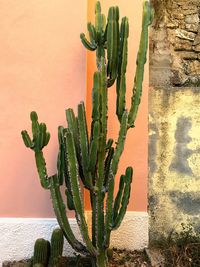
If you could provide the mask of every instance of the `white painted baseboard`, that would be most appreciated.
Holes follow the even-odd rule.
[[[58,226],[56,219],[40,218],[0,218],[0,267],[3,261],[12,260],[18,260],[26,258],[30,258],[33,254],[34,241],[38,238],[44,238],[49,240],[53,229]],[[120,248],[124,248],[132,250],[137,249],[141,249],[148,246],[148,216],[146,212],[127,212],[123,222],[119,230],[113,232],[111,240],[111,246]],[[75,234],[77,238],[82,239],[75,219],[71,217],[70,223]],[[73,255],[73,251],[66,241],[64,249],[64,255]],[[86,218],[90,228],[90,224],[91,212],[86,212]]]

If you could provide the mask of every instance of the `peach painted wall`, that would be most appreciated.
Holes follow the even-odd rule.
[[[129,131],[124,153],[122,157],[119,169],[118,176],[124,172],[127,166],[133,166],[134,170],[134,178],[132,188],[132,195],[129,206],[129,210],[140,211],[147,211],[147,183],[148,171],[147,167],[148,129],[148,63],[146,63],[145,76],[142,101],[139,110],[138,117],[135,124],[137,126]],[[101,0],[103,12],[107,15],[108,8],[113,5],[117,5],[120,7],[121,17],[126,16],[129,18],[130,27],[129,48],[129,57],[127,75],[127,99],[128,107],[130,107],[130,99],[132,94],[132,90],[135,70],[135,65],[140,36],[142,16],[142,0],[136,0],[132,1],[128,0]],[[114,138],[116,141],[118,132],[119,125],[115,115],[115,100],[116,102],[115,88],[110,88],[109,91],[109,136]],[[87,56],[87,105],[88,121],[91,115],[91,99],[92,75],[95,69],[96,69],[94,57],[94,53],[88,51]],[[95,0],[89,0],[88,5],[88,21],[94,21],[94,10]],[[90,208],[88,204],[86,208]]]
[[[45,152],[49,174],[53,174],[55,167],[57,144],[57,126],[65,123],[65,107],[71,107],[76,108],[77,103],[86,98],[86,61],[85,52],[79,40],[79,33],[86,29],[86,14],[88,1],[88,18],[93,17],[94,0],[72,2],[64,0],[32,0],[28,1],[0,0],[0,90],[1,94],[0,101],[0,108],[1,112],[0,119],[0,164],[1,168],[0,181],[0,217],[54,217],[48,191],[43,190],[40,186],[34,162],[34,154],[23,146],[20,134],[21,129],[30,129],[29,112],[36,109],[41,120],[46,122],[52,136],[51,140]],[[133,165],[135,171],[131,203],[128,209],[139,211],[145,211],[147,206],[147,107],[148,71],[146,67],[146,74],[142,104],[136,124],[136,128],[130,131],[120,169],[121,174],[127,165]],[[138,0],[131,1],[126,0],[110,1],[102,1],[103,9],[107,12],[108,6],[115,4],[119,5],[123,15],[129,16],[131,26],[129,48],[128,89],[128,95],[131,95],[132,84],[141,23],[142,1]],[[91,101],[90,94],[92,86],[91,77],[95,69],[94,58],[91,53],[87,53],[87,108],[89,117],[91,109]],[[118,124],[116,118],[109,116],[110,126],[110,136],[117,137]],[[110,92],[110,100],[115,99],[114,87]],[[112,101],[109,102],[110,114],[114,112]]]
[[[0,217],[53,217],[52,206],[49,200],[49,193],[41,188],[34,161],[34,154],[23,145],[20,133],[22,129],[30,129],[29,113],[33,110],[37,111],[41,120],[46,122],[52,136],[51,140],[45,152],[49,174],[53,174],[55,167],[57,144],[57,126],[65,123],[65,107],[71,107],[76,108],[78,101],[85,100],[86,82],[86,54],[79,39],[80,32],[84,30],[86,24],[87,0],[70,1],[66,0],[22,0],[18,1],[12,0],[0,0],[0,112],[0,164],[1,168],[0,177]]]

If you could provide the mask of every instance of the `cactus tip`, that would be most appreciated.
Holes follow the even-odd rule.
[[[101,13],[101,5],[100,1],[97,1],[95,7],[95,13]]]
[[[38,119],[37,113],[34,111],[33,110],[30,114],[30,117],[32,121],[37,121]]]

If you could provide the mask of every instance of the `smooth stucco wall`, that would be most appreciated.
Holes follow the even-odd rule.
[[[57,126],[65,123],[65,107],[75,108],[80,100],[85,100],[86,90],[86,53],[79,40],[79,32],[86,31],[87,9],[88,3],[88,19],[93,18],[94,6],[94,0],[72,2],[63,0],[58,1],[36,0],[26,1],[22,0],[17,3],[13,0],[1,1],[0,18],[0,88],[1,92],[0,103],[1,112],[0,119],[0,130],[1,138],[0,145],[1,179],[0,196],[0,217],[50,217],[54,216],[49,198],[49,192],[42,189],[40,185],[34,161],[34,154],[23,145],[20,134],[22,129],[30,129],[29,112],[36,109],[41,120],[46,122],[52,136],[51,140],[45,152],[49,174],[53,174],[56,165],[57,137]],[[147,63],[144,87],[144,92],[135,129],[129,131],[125,152],[122,158],[119,174],[125,171],[126,166],[130,165],[134,167],[134,177],[132,195],[128,210],[141,211],[146,211],[147,205],[147,106],[148,84],[148,70]],[[102,1],[103,10],[107,13],[109,5],[116,4],[120,6],[122,16],[127,15],[130,21],[129,60],[127,89],[128,87],[127,99],[130,100],[134,76],[136,58],[141,26],[142,1],[138,0],[133,1],[123,0],[113,1]],[[94,58],[91,53],[87,53],[87,110],[89,119],[91,108],[91,102],[92,76],[95,69]],[[114,115],[115,91],[113,87],[110,91],[109,135],[116,138],[118,131],[118,123]]]
[[[51,140],[45,152],[47,159],[47,166],[49,170],[49,174],[53,174],[56,165],[57,135],[57,126],[65,123],[65,107],[71,107],[76,108],[78,102],[85,99],[86,69],[85,52],[78,37],[86,24],[87,1],[43,0],[16,1],[12,0],[4,1],[0,0],[0,108],[1,112],[0,119],[0,164],[1,168],[0,179],[0,217],[47,217],[54,216],[49,198],[49,193],[41,188],[35,166],[33,152],[25,148],[22,142],[20,134],[22,129],[30,129],[29,113],[33,110],[37,111],[41,120],[46,122],[52,136]]]
[[[143,94],[138,116],[135,124],[135,128],[129,131],[123,156],[122,155],[118,176],[124,172],[127,166],[133,166],[134,170],[134,177],[132,187],[132,194],[129,206],[129,210],[140,211],[146,211],[147,207],[147,178],[148,174],[147,165],[148,129],[148,121],[147,117],[148,109],[148,62],[145,69],[145,77],[143,89]],[[116,5],[120,6],[121,17],[126,16],[129,18],[130,27],[128,68],[127,73],[127,97],[128,109],[130,106],[130,100],[132,93],[133,84],[136,62],[137,52],[139,43],[142,17],[142,7],[143,1],[139,0],[130,1],[130,0],[110,0],[106,1],[101,1],[103,13],[107,14],[109,6]],[[109,129],[108,134],[116,140],[118,135],[118,130],[119,124],[115,114],[115,105],[116,101],[115,86],[109,89]],[[91,94],[93,73],[96,68],[95,63],[95,54],[88,51],[87,56],[87,104],[88,120],[90,120],[91,112]],[[94,21],[94,10],[95,0],[88,0],[88,21]]]

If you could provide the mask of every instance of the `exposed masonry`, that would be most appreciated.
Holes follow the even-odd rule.
[[[200,0],[152,0],[156,10],[154,22],[151,31],[150,54],[150,77],[151,85],[156,86],[166,85],[177,86],[200,86]]]

